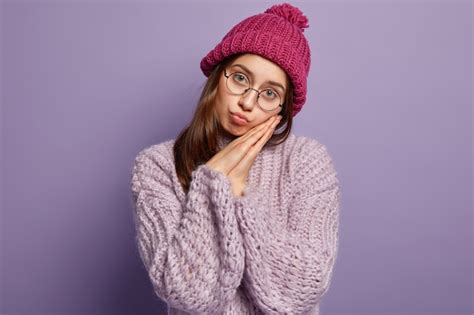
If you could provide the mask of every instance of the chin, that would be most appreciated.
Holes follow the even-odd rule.
[[[226,131],[230,134],[236,137],[242,136],[243,135],[248,131],[247,127],[241,126],[243,127],[235,126],[232,124],[228,124],[225,128]]]
[[[242,135],[245,134],[246,130],[238,128],[232,127],[230,129],[226,129],[227,132],[232,135],[237,137]]]

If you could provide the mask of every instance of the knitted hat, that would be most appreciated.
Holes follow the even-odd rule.
[[[279,65],[289,76],[294,86],[294,93],[293,97],[294,107],[292,114],[293,118],[300,111],[306,100],[307,84],[307,78],[310,68],[311,54],[309,45],[303,33],[305,28],[309,27],[307,17],[297,8],[287,3],[270,6],[264,13],[257,14],[244,19],[233,27],[214,48],[201,60],[200,67],[207,78],[215,66],[227,57],[233,54],[245,52],[257,54]]]

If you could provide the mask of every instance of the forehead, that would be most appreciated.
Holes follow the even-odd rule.
[[[245,54],[240,56],[231,63],[231,66],[237,64],[241,64],[248,68],[254,75],[256,79],[269,80],[275,80],[283,84],[285,83],[286,78],[286,74],[284,70],[279,66],[275,63],[259,55],[253,54]]]

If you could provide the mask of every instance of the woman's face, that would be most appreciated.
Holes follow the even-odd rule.
[[[251,88],[261,91],[266,90],[260,94],[258,101],[261,104],[273,102],[277,94],[283,104],[287,89],[286,74],[282,68],[265,58],[255,54],[248,53],[240,56],[227,66],[224,72],[223,71],[219,80],[215,102],[216,109],[220,123],[226,131],[236,136],[240,136],[244,134],[255,126],[265,121],[272,116],[276,115],[281,111],[281,107],[269,110],[262,109],[257,102],[257,91],[250,89],[242,95],[236,95],[230,91],[226,85],[226,80],[234,80],[232,84],[234,87],[238,86],[242,87],[249,82]],[[246,119],[244,120],[235,117],[236,112]],[[227,79],[224,73],[231,76]]]

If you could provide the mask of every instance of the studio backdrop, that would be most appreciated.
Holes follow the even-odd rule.
[[[1,182],[1,315],[48,314],[165,314],[166,304],[156,296],[137,252],[130,191],[130,173],[135,155],[146,146],[174,138],[190,120],[206,79],[198,66],[201,59],[238,20],[265,10],[276,1],[17,1],[1,1]],[[293,133],[317,139],[330,150],[341,185],[339,250],[330,287],[321,304],[321,315],[415,314],[464,315],[473,314],[472,119],[472,2],[468,1],[290,1],[307,15],[310,27],[305,30],[312,52],[306,105],[294,119]]]

